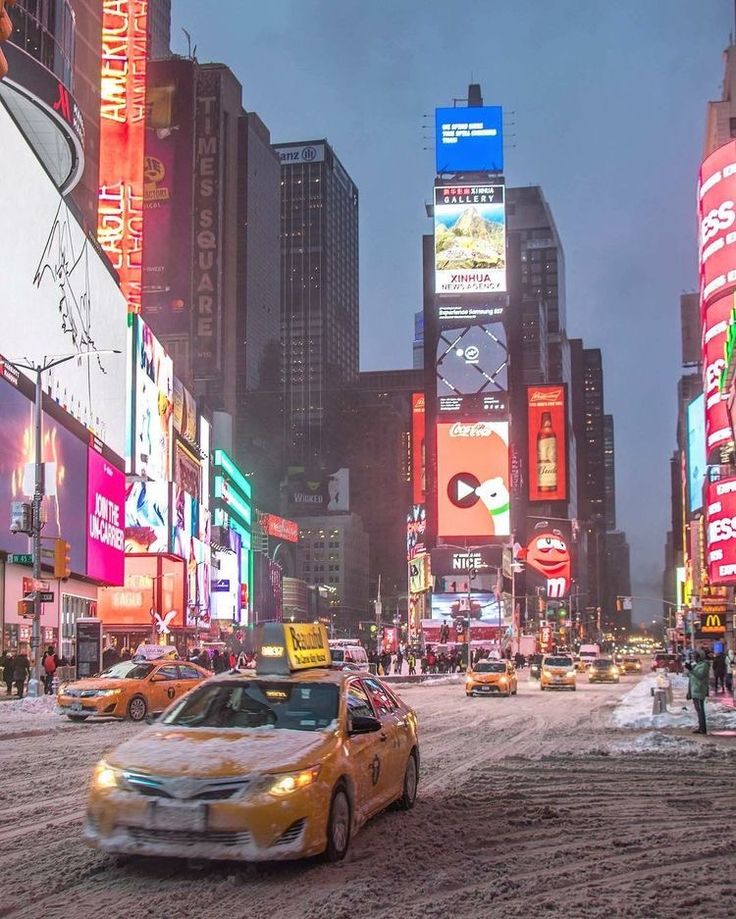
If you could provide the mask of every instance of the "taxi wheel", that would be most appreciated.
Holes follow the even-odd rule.
[[[137,722],[143,721],[145,719],[147,712],[147,705],[145,699],[141,696],[135,696],[130,702],[128,706],[128,716],[132,721]]]
[[[397,802],[400,809],[405,810],[409,810],[413,808],[417,798],[418,778],[418,767],[415,753],[412,751],[407,762],[404,778],[402,795]]]
[[[67,718],[71,721],[77,723],[81,723],[86,721],[89,716],[85,715],[67,715]]]
[[[327,827],[327,844],[324,855],[329,862],[337,862],[342,860],[348,851],[351,835],[351,812],[350,803],[345,789],[341,784],[335,791],[333,795]]]

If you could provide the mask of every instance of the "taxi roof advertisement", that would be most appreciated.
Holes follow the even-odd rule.
[[[286,674],[295,671],[318,667],[329,667],[332,661],[326,629],[322,623],[288,623],[266,622],[258,625],[256,640],[257,652],[256,671],[260,674]]]

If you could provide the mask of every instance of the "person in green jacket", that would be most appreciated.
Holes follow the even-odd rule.
[[[694,707],[697,713],[699,726],[693,733],[707,734],[705,707],[705,700],[708,694],[710,665],[702,651],[696,651],[694,655],[694,661],[687,664],[689,684],[688,691],[688,697],[692,699]]]

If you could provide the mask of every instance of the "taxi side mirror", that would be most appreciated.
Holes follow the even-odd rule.
[[[355,715],[351,717],[348,734],[350,736],[373,733],[381,730],[382,726],[381,722],[376,717],[368,716]]]

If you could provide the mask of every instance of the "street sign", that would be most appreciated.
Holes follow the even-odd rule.
[[[8,563],[13,564],[31,566],[33,562],[33,558],[32,554],[8,554]]]
[[[41,603],[50,603],[54,601],[55,595],[53,591],[39,591],[39,598]]]

